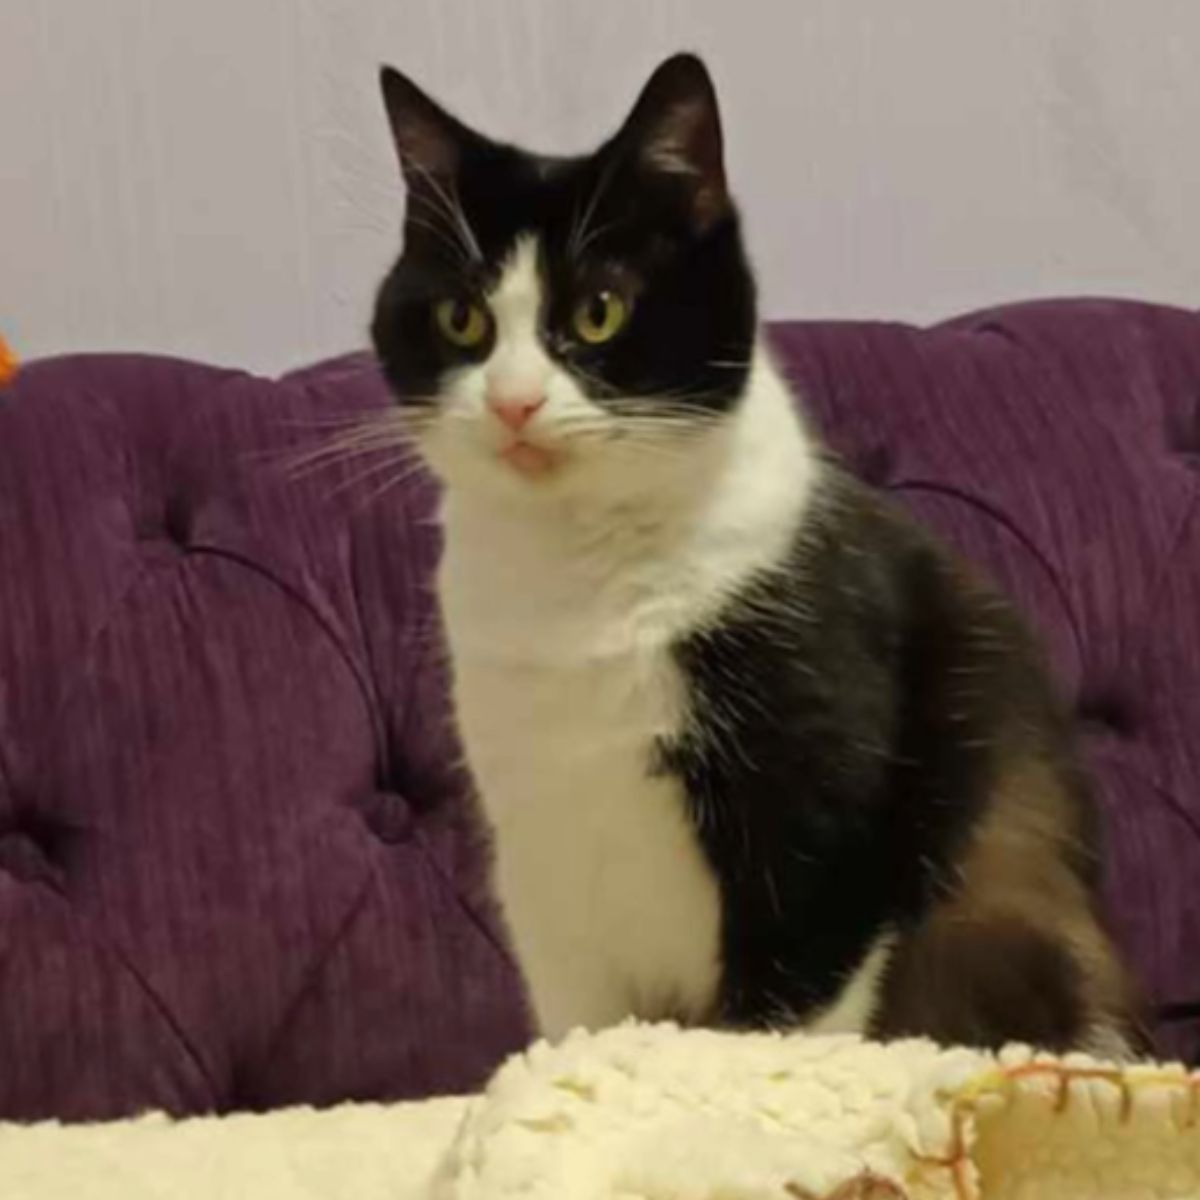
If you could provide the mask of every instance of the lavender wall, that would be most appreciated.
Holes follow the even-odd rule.
[[[1200,3],[1179,0],[1100,5],[1091,0],[963,4],[962,0],[757,0],[205,0],[0,0],[0,328],[24,355],[78,347],[154,348],[271,369],[361,343],[372,283],[394,246],[400,196],[374,92],[375,64],[387,58],[424,79],[469,119],[552,150],[576,149],[608,131],[658,56],[685,45],[707,54],[724,94],[734,178],[744,199],[771,315],[890,315],[923,318],[1015,296],[1080,292],[1125,294],[1200,304],[1200,156],[1194,132],[1200,91],[1193,50],[1200,42]]]

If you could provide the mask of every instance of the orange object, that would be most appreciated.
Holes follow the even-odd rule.
[[[10,381],[16,373],[18,362],[1,335],[0,337],[0,386]]]

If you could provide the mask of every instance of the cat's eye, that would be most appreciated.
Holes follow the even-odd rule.
[[[629,306],[617,292],[603,290],[588,296],[577,307],[573,316],[573,324],[576,334],[586,343],[596,345],[609,341],[625,326],[629,315]]]
[[[435,323],[440,334],[453,345],[465,349],[477,348],[485,339],[490,329],[490,316],[481,305],[468,300],[451,298],[442,300],[435,305],[433,312]]]

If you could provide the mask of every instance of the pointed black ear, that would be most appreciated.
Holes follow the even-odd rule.
[[[475,135],[428,96],[407,77],[385,65],[380,72],[381,89],[395,144],[406,183],[413,188],[431,180],[435,184],[452,179],[457,174],[465,146]]]
[[[680,181],[694,227],[702,233],[731,208],[725,177],[721,124],[715,90],[706,67],[697,56],[680,53],[662,63],[647,82],[618,137],[632,143],[642,168],[652,173],[675,177]]]

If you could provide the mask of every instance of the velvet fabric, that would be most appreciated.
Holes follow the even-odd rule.
[[[347,459],[312,457],[334,432],[389,402],[371,358],[353,355],[272,380],[181,361],[135,356],[79,356],[28,364],[0,394],[0,1118],[96,1119],[157,1107],[180,1114],[469,1090],[529,1034],[518,980],[485,892],[485,854],[448,709],[446,667],[431,582],[439,550],[435,487],[416,467],[368,453]],[[883,323],[784,323],[771,336],[813,422],[860,473],[890,492],[1014,597],[1039,634],[1078,723],[1106,825],[1108,912],[1152,1003],[1178,1014],[1157,1023],[1160,1054],[1195,1054],[1200,1042],[1200,925],[1200,318],[1185,311],[1125,302],[1069,301],[1016,305],[922,329]]]

